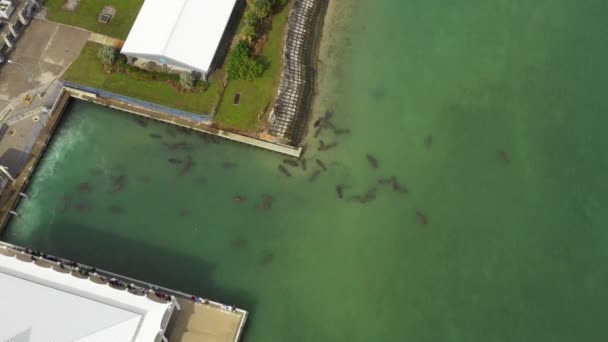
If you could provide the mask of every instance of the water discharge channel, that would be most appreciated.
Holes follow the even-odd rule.
[[[457,1],[378,0],[331,3],[322,46],[320,89],[314,111],[317,116],[332,108],[332,124],[343,134],[323,130],[316,140],[309,133],[306,170],[283,163],[279,155],[185,131],[153,121],[140,121],[131,115],[82,102],[72,102],[27,191],[33,198],[20,204],[21,219],[13,220],[2,238],[8,241],[188,292],[193,292],[247,309],[251,313],[245,341],[549,341],[598,340],[604,335],[603,312],[607,304],[608,216],[606,210],[608,190],[602,178],[608,168],[605,87],[608,80],[606,34],[606,1]],[[318,158],[328,170],[309,180],[319,168]],[[338,146],[318,152],[321,141]],[[292,176],[288,177],[277,168],[281,163]]]

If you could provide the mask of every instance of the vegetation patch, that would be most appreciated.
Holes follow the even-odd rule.
[[[222,72],[216,72],[211,83],[200,81],[184,84],[181,75],[162,72],[145,71],[130,65],[126,63],[126,59],[123,55],[119,55],[116,50],[94,42],[88,42],[79,56],[62,77],[68,81],[165,106],[199,114],[210,114],[219,96],[218,86],[223,78]]]
[[[250,2],[241,24],[237,41],[225,64],[225,69],[229,76],[229,80],[219,104],[214,121],[220,128],[244,131],[251,131],[265,127],[266,123],[265,117],[272,106],[280,80],[281,74],[283,46],[283,38],[287,23],[289,8],[285,4],[286,0],[267,0],[275,4],[264,18],[251,20],[259,16],[250,14],[255,11],[252,1]],[[230,77],[230,66],[232,61],[242,57],[232,57],[236,55],[244,55],[245,45],[249,57],[255,60],[263,66],[263,72],[257,77],[252,78],[242,77],[233,77],[240,75],[248,70],[240,70]],[[241,94],[238,106],[233,103],[234,97],[237,93]],[[253,29],[255,33],[253,37],[248,36]]]
[[[81,0],[76,8],[72,11],[67,10],[62,8],[67,0],[48,0],[44,3],[48,10],[47,15],[49,20],[58,22],[69,25],[78,27],[108,36],[124,40],[127,36],[143,4],[144,0]],[[99,13],[107,6],[112,6],[116,11],[109,22],[105,24],[98,21]]]

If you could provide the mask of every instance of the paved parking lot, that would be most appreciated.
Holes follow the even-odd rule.
[[[8,58],[19,64],[11,64],[5,63],[0,66],[0,125],[7,124],[6,134],[0,138],[0,165],[7,166],[15,177],[20,171],[22,167],[28,159],[30,149],[38,134],[48,119],[48,114],[44,113],[44,108],[51,108],[60,87],[59,78],[66,68],[80,53],[90,34],[86,31],[42,20],[36,19],[25,29],[14,50]],[[29,94],[31,101],[24,101]],[[36,96],[37,92],[44,96]]]
[[[5,63],[0,66],[0,108],[4,108],[11,100],[21,95],[34,87],[38,88],[42,91],[54,80],[58,78],[69,64],[78,56],[89,36],[90,32],[47,21],[34,19],[24,31],[9,59],[21,64],[19,65]],[[28,82],[28,77],[24,71],[24,67],[30,75],[32,82]]]

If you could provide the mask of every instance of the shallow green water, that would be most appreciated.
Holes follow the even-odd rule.
[[[18,208],[24,217],[13,222],[3,237],[9,241],[243,307],[252,312],[245,341],[589,341],[602,339],[608,282],[607,185],[603,178],[608,169],[605,90],[608,55],[606,13],[608,3],[599,0],[475,1],[382,0],[339,4],[354,11],[326,23],[334,37],[326,37],[321,56],[325,72],[315,114],[333,108],[335,126],[352,130],[350,135],[321,134],[325,143],[338,142],[336,149],[317,153],[318,142],[309,141],[307,173],[287,166],[293,177],[287,178],[276,169],[282,157],[229,142],[216,143],[152,121],[145,128],[129,115],[78,102],[73,104],[28,190],[35,197]],[[349,184],[345,197],[363,194],[376,186],[377,198],[366,205],[337,199],[336,184]],[[396,193],[377,179],[396,175],[409,194]],[[316,167],[315,158],[323,159],[329,170],[312,183],[307,180]],[[186,161],[190,155],[194,165],[182,175],[183,164],[170,164],[168,157]],[[256,209],[265,193],[274,199],[271,210]],[[380,161],[378,169],[371,168],[364,156],[370,152]],[[428,217],[428,225],[420,224],[416,210]],[[182,143],[183,150],[164,145]],[[233,196],[248,198],[235,204]]]

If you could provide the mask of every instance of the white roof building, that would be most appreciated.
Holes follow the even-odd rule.
[[[149,298],[113,288],[106,284],[100,284],[85,278],[81,278],[30,262],[20,260],[14,256],[10,256],[6,249],[0,245],[0,311],[0,341],[7,342],[69,342],[152,342],[161,340],[162,331],[172,313],[172,303],[156,301]]]
[[[126,55],[180,68],[197,71],[207,74],[210,70],[215,56],[227,26],[238,0],[145,0],[142,7],[123,47],[121,52]]]

